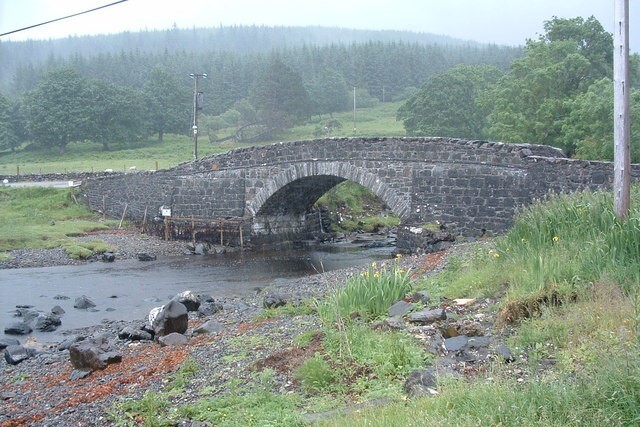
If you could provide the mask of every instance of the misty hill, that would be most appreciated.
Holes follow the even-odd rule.
[[[131,52],[150,54],[171,54],[186,52],[193,54],[215,52],[226,52],[238,55],[250,55],[304,46],[349,45],[370,42],[399,42],[424,45],[482,47],[477,43],[434,34],[404,31],[360,30],[340,28],[308,27],[222,26],[213,28],[173,29],[135,32],[126,32],[110,35],[76,36],[60,39],[16,41],[0,41],[0,89],[7,89],[17,69],[39,68],[44,65],[73,57],[82,57],[87,58],[109,54],[113,55]]]

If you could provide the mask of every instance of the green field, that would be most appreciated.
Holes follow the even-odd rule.
[[[14,152],[0,152],[0,175],[16,175],[52,173],[97,172],[109,169],[113,171],[145,170],[168,169],[180,163],[193,159],[194,142],[192,137],[181,135],[165,135],[163,143],[158,143],[153,137],[136,148],[101,152],[101,145],[89,142],[72,143],[68,145],[66,154],[62,155],[56,150],[25,149]],[[323,137],[380,136],[390,136],[405,135],[402,123],[395,120],[397,110],[401,103],[384,103],[372,108],[360,109],[356,111],[356,133],[353,129],[353,111],[336,114],[331,118],[327,116],[320,118],[315,117],[307,123],[290,129],[273,140],[260,142],[259,144],[287,141],[314,139],[314,131],[333,118],[341,123],[342,127]],[[206,137],[200,137],[198,143],[198,155],[201,157],[247,146],[247,144],[235,144],[229,141],[222,143],[210,143]]]

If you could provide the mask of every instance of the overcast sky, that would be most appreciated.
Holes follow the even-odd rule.
[[[554,16],[567,18],[595,16],[609,33],[613,31],[613,0],[126,0],[128,1],[98,11],[2,37],[0,40],[47,39],[79,35],[171,28],[175,24],[180,28],[207,27],[224,25],[306,26],[313,25],[363,29],[378,29],[405,30],[446,35],[466,40],[511,45],[523,45],[527,38],[537,38],[543,31],[543,22]],[[111,3],[117,0],[0,0],[0,34]],[[640,7],[635,0],[630,0],[631,51],[640,51]]]

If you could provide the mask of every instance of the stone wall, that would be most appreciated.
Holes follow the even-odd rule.
[[[546,146],[437,138],[331,138],[240,149],[182,164],[171,170],[92,178],[82,185],[81,191],[90,207],[119,218],[126,209],[126,218],[137,220],[156,215],[160,206],[171,207],[173,216],[204,218],[241,218],[251,223],[252,235],[265,237],[296,234],[305,228],[305,214],[319,197],[341,181],[350,180],[369,188],[407,224],[417,225],[437,222],[447,227],[447,231],[470,236],[501,232],[510,226],[516,209],[550,193],[611,187],[614,166],[607,162],[591,162],[566,159],[560,150]],[[633,165],[634,180],[640,180],[640,166]]]

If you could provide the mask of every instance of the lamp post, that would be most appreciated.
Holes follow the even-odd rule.
[[[193,73],[189,75],[194,81],[193,111],[193,124],[192,128],[194,139],[194,160],[198,160],[198,120],[197,118],[198,110],[201,109],[201,103],[199,98],[202,94],[198,90],[198,82],[199,78],[208,78],[206,73],[201,74]]]

